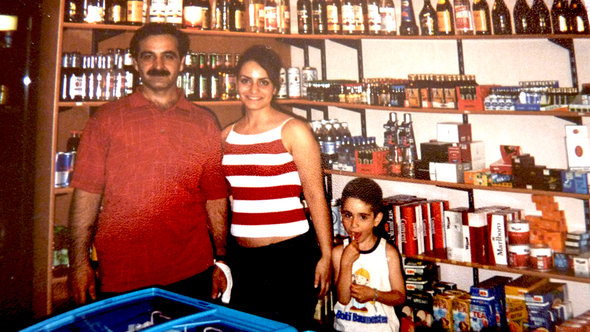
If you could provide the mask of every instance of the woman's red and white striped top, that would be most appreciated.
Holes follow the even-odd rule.
[[[232,215],[231,234],[237,237],[258,237],[291,236],[299,235],[308,231],[309,227],[300,198],[302,191],[300,178],[292,156],[285,148],[282,141],[282,127],[289,119],[279,126],[263,133],[250,135],[244,135],[237,133],[232,129],[226,139],[222,164],[225,175],[231,187],[232,197]]]

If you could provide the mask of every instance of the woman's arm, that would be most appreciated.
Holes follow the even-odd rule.
[[[321,167],[321,160],[319,146],[312,133],[309,126],[302,121],[294,119],[288,122],[283,129],[283,141],[286,148],[292,155],[300,177],[304,196],[308,205],[322,255],[317,265],[314,286],[320,287],[320,297],[323,297],[329,289],[330,281],[330,271],[332,248],[332,236],[330,214],[324,193],[323,178],[323,171]]]

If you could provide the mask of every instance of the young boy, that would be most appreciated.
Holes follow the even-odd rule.
[[[405,299],[405,288],[399,255],[396,249],[384,239],[375,235],[373,229],[378,226],[383,217],[382,208],[382,191],[378,184],[372,180],[364,178],[356,178],[348,183],[343,190],[341,211],[343,224],[350,237],[342,244],[333,249],[332,259],[338,295],[338,301],[334,307],[335,317],[334,328],[339,331],[399,331],[399,322],[393,307],[402,304]]]

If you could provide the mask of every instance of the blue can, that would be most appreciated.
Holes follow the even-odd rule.
[[[74,166],[74,162],[76,153],[74,152],[59,152],[56,154],[55,165],[55,187],[68,187],[71,180],[72,175]]]

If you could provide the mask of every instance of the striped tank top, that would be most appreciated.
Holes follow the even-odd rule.
[[[231,235],[238,237],[255,237],[294,236],[302,234],[308,231],[309,227],[300,198],[302,192],[301,181],[292,156],[284,147],[281,134],[284,124],[293,118],[289,118],[278,127],[259,134],[245,135],[237,133],[232,129],[228,135],[225,143],[222,163],[225,176],[231,187],[232,197],[232,214]]]

